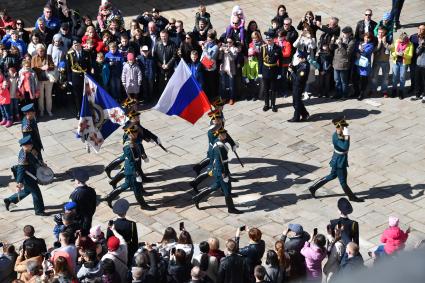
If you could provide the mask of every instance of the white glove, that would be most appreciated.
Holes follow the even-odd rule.
[[[235,144],[232,148],[233,151],[236,151],[237,148],[239,148],[239,143],[237,142],[235,142]]]
[[[149,163],[149,158],[147,156],[144,160],[143,158],[144,163]]]
[[[344,127],[343,132],[342,132],[344,136],[349,136],[349,131],[348,127]]]
[[[223,178],[223,181],[226,183],[230,182],[229,181],[229,177],[227,176]]]
[[[162,145],[160,138],[158,136],[157,141],[158,146],[159,145]]]
[[[262,74],[258,74],[258,78],[262,78],[263,77]]]
[[[281,79],[281,77],[283,76],[279,75],[277,76],[277,80]]]
[[[247,78],[245,78],[246,85],[247,84],[251,81]]]
[[[68,84],[72,86],[72,81],[68,81]]]

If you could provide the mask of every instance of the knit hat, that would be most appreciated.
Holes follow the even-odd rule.
[[[100,225],[96,225],[98,226],[95,226],[90,229],[90,233],[89,235],[92,239],[93,240],[95,241],[97,237],[99,237],[100,236],[102,232],[101,230],[101,226]]]
[[[389,12],[385,12],[383,16],[382,20],[387,21],[391,19],[391,13]]]
[[[119,248],[120,244],[120,240],[115,236],[111,236],[108,240],[107,243],[107,247],[109,251],[115,251]]]
[[[130,60],[134,60],[135,57],[133,53],[129,53],[128,52],[127,57],[128,62]]]
[[[397,227],[399,223],[399,219],[397,217],[391,216],[389,218],[389,226],[392,227]]]

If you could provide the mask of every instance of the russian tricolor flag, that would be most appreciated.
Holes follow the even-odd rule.
[[[170,116],[176,115],[188,121],[193,124],[206,112],[210,110],[210,103],[205,93],[201,89],[184,60],[180,60],[180,62],[165,88],[157,104],[153,109],[157,110]]]

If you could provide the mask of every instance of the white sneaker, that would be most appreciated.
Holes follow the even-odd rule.
[[[53,116],[53,113],[52,112],[48,112],[48,116],[51,117]]]

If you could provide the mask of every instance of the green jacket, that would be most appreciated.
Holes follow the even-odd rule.
[[[242,76],[251,80],[254,80],[258,78],[258,59],[254,57],[250,61],[248,58],[248,60],[244,65],[242,69]]]
[[[340,138],[336,132],[335,132],[332,137],[332,141],[334,148],[334,152],[332,158],[330,162],[330,166],[333,167],[340,168],[344,168],[348,167],[348,153],[350,145],[350,141]]]
[[[123,153],[121,157],[120,158],[121,161],[124,161],[124,175],[128,176],[135,175],[137,167],[137,163],[139,159],[140,161],[141,156],[140,152],[140,148],[137,143],[133,144],[129,143],[131,142],[126,142],[123,148]]]

